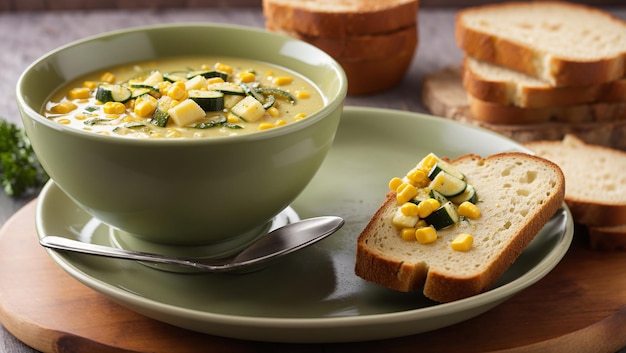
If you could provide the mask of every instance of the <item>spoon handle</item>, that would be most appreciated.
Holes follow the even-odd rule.
[[[199,264],[195,262],[188,260],[170,257],[164,257],[157,254],[145,253],[141,252],[110,247],[87,243],[58,236],[45,236],[40,239],[40,244],[44,247],[57,250],[77,252],[87,254],[100,256],[120,259],[141,261],[164,264],[172,264],[205,269],[212,266],[204,264]],[[220,266],[215,266],[216,269]]]

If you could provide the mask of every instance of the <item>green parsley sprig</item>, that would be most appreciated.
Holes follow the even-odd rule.
[[[12,197],[18,197],[30,192],[35,192],[50,178],[40,164],[32,148],[30,141],[25,132],[14,124],[0,118],[0,182],[6,194]]]

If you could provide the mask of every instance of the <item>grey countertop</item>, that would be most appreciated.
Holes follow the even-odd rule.
[[[247,7],[231,8],[221,7],[219,8],[140,10],[108,10],[41,12],[0,12],[0,116],[21,126],[20,118],[15,101],[15,85],[21,72],[31,63],[43,54],[69,42],[111,30],[144,25],[177,22],[209,22],[230,23],[258,27],[264,27],[264,21],[260,7]],[[346,104],[353,105],[389,108],[419,112],[426,112],[420,101],[420,93],[421,81],[424,75],[450,65],[458,65],[463,55],[454,42],[454,8],[423,8],[419,14],[419,46],[409,71],[401,84],[393,89],[383,93],[360,97],[348,97]],[[0,193],[0,225],[4,224],[9,217],[31,199],[30,198],[10,199],[4,193]],[[0,326],[0,352],[22,353],[34,351],[16,339]],[[626,19],[626,9],[610,9],[616,16]]]

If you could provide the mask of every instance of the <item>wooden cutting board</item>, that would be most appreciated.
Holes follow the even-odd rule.
[[[473,119],[469,106],[466,92],[463,86],[459,67],[448,67],[425,76],[422,86],[421,96],[423,105],[434,115],[480,126],[496,132],[522,143],[530,141],[543,140],[561,140],[565,134],[574,134],[586,142],[594,144],[626,150],[626,120],[575,123],[553,122],[537,124],[526,124],[512,125],[485,123]]]
[[[462,323],[432,332],[401,338],[370,342],[313,345],[252,342],[217,337],[185,330],[144,317],[120,306],[75,280],[57,266],[38,243],[34,224],[35,200],[15,214],[0,230],[0,322],[19,339],[36,349],[45,352],[125,352],[184,353],[212,351],[221,352],[379,352],[383,351],[404,352],[490,352],[494,351],[515,352],[577,352],[612,353],[626,346],[626,252],[607,253],[595,252],[588,249],[583,234],[576,234],[574,243],[562,262],[550,273],[536,284],[487,313]]]

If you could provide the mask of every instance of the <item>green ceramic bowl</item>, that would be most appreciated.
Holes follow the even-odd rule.
[[[17,98],[25,129],[43,166],[57,185],[90,214],[109,225],[144,241],[176,245],[212,245],[263,232],[270,220],[293,201],[307,185],[318,169],[332,144],[339,121],[347,89],[347,80],[341,67],[327,54],[304,42],[262,30],[237,26],[195,23],[191,24],[173,24],[134,28],[108,33],[75,42],[44,55],[24,71],[17,84]],[[175,56],[200,56],[224,56],[264,61],[293,70],[309,78],[321,91],[327,104],[319,111],[298,122],[258,133],[229,137],[198,139],[156,140],[125,139],[79,131],[48,120],[39,113],[51,93],[66,82],[91,72],[126,63]]]

